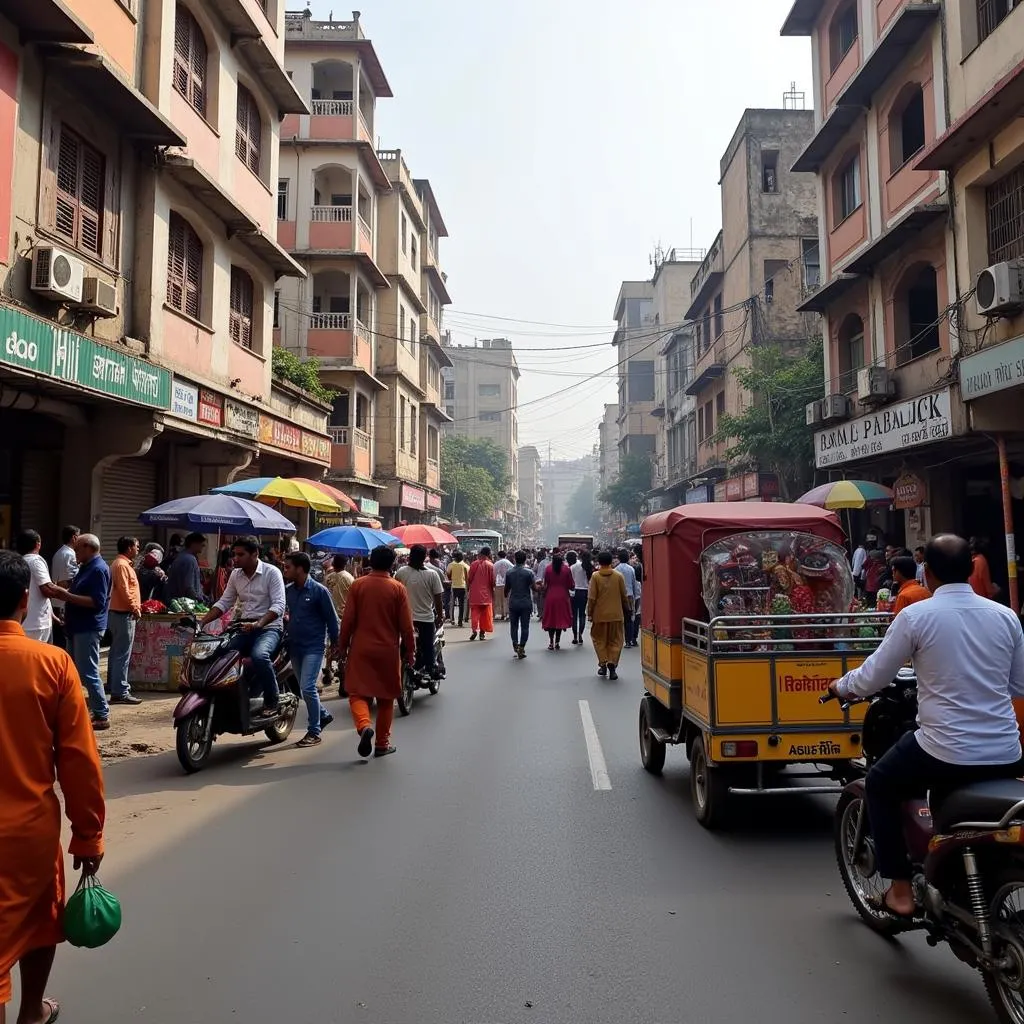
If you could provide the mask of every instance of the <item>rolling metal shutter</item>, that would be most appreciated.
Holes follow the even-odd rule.
[[[42,535],[44,552],[55,551],[60,542],[57,532],[59,528],[56,521],[59,501],[60,468],[59,453],[51,450],[27,450],[23,453],[21,465],[20,506],[15,532],[27,529],[34,529]]]
[[[157,504],[157,463],[144,457],[120,459],[105,468],[102,479],[100,538],[103,556],[108,562],[116,556],[118,538],[126,535],[144,537],[150,530],[139,523],[138,516],[145,510]]]

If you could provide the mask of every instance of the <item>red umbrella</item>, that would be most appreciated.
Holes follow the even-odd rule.
[[[454,536],[442,529],[429,525],[414,524],[395,528],[387,531],[400,539],[404,546],[410,547],[414,544],[421,544],[428,547],[440,545],[458,545],[458,540]]]

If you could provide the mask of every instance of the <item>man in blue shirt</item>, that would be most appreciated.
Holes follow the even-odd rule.
[[[206,544],[206,538],[202,533],[192,532],[185,538],[184,547],[174,559],[167,573],[166,592],[168,601],[185,598],[199,602],[204,599],[200,566],[198,559]]]
[[[109,729],[109,709],[99,671],[100,642],[108,623],[108,611],[111,589],[111,575],[108,565],[100,556],[100,541],[94,534],[80,534],[75,543],[75,553],[79,567],[76,575],[67,589],[54,588],[61,591],[57,598],[65,602],[65,627],[73,660],[88,694],[93,728],[98,731]]]
[[[625,547],[617,551],[615,568],[624,578],[627,596],[632,598],[634,607],[638,607],[640,595],[635,571],[629,560],[629,552]],[[625,641],[624,646],[628,648],[637,646],[635,624],[635,617],[627,616],[625,623]]]
[[[326,649],[325,637],[329,636],[332,647],[337,645],[340,632],[340,621],[329,590],[310,577],[311,562],[307,553],[295,552],[285,556],[283,570],[288,586],[286,592],[288,615],[287,627],[290,659],[299,682],[308,713],[308,726],[306,735],[298,742],[297,747],[310,747],[321,743],[321,729],[333,721],[333,717],[321,707],[317,684]]]

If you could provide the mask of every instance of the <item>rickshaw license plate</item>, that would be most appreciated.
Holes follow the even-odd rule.
[[[712,756],[715,761],[725,764],[734,761],[774,760],[792,762],[836,761],[859,758],[862,752],[859,734],[838,734],[779,733],[751,736],[728,735],[712,737]],[[758,752],[747,754],[749,741],[756,741]],[[737,757],[734,753],[737,749],[742,750],[747,756]]]

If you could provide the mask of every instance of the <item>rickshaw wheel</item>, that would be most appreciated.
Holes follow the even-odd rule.
[[[696,818],[705,828],[712,829],[720,827],[725,822],[728,799],[728,778],[723,770],[709,765],[703,737],[699,735],[694,739],[690,761],[690,785]]]
[[[651,732],[652,720],[651,702],[653,698],[645,697],[641,702],[639,713],[639,737],[641,760],[644,769],[654,775],[661,775],[664,766],[666,757],[666,744],[657,740]]]

